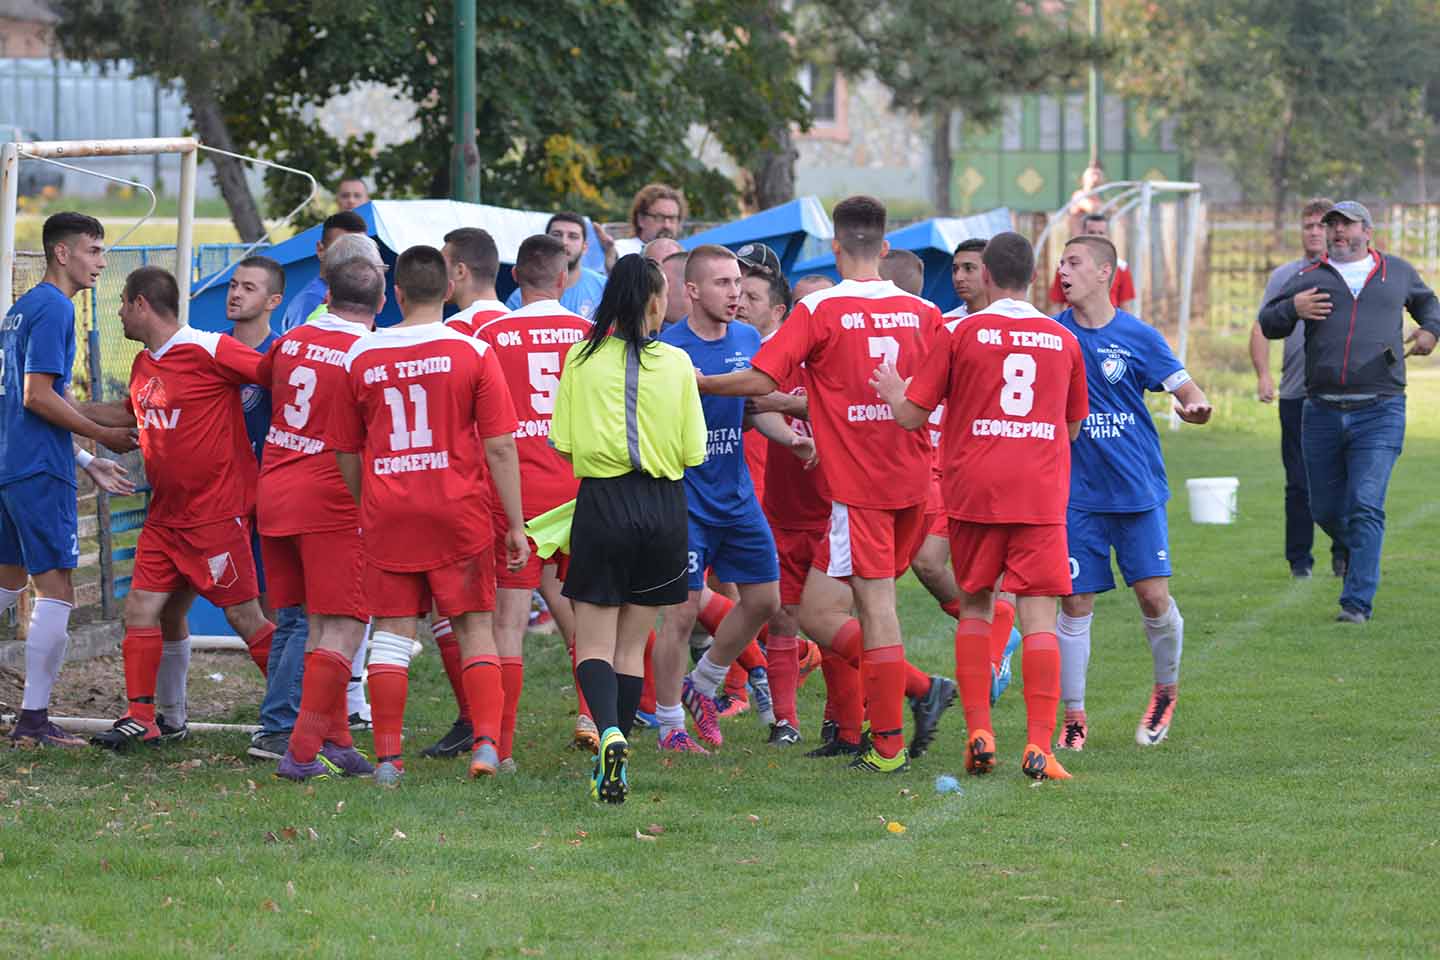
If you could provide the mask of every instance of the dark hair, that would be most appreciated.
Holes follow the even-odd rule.
[[[244,268],[251,268],[263,270],[267,276],[267,289],[269,294],[283,294],[285,290],[285,272],[280,263],[269,257],[261,255],[250,255],[237,263],[235,269]]]
[[[334,232],[368,234],[369,228],[364,218],[352,211],[342,211],[327,217],[322,223],[322,242]]]
[[[546,234],[538,234],[526,238],[520,245],[513,271],[517,284],[523,288],[543,288],[551,284],[568,269],[568,260],[563,242]]]
[[[176,280],[171,273],[157,266],[143,266],[133,271],[127,276],[122,296],[128,304],[142,297],[156,312],[173,317],[178,316],[179,291]]]
[[[1019,290],[1027,287],[1033,279],[1035,267],[1034,251],[1028,240],[1020,234],[1006,231],[995,235],[988,242],[982,256],[982,261],[996,286],[1005,290]]]
[[[881,259],[880,272],[881,277],[894,283],[901,289],[915,296],[921,295],[924,285],[924,264],[919,256],[908,250],[892,250]]]
[[[330,298],[329,307],[331,312],[342,310],[349,312],[376,314],[379,310],[385,286],[384,275],[380,268],[374,264],[361,259],[350,259],[338,265],[327,274],[327,280]]]
[[[586,222],[584,217],[577,213],[569,211],[562,211],[553,214],[547,222],[544,232],[548,235],[551,228],[558,222],[565,222],[574,224],[579,227],[583,236],[586,231]]]
[[[442,253],[433,247],[422,245],[407,248],[397,259],[394,281],[396,288],[404,291],[406,298],[415,303],[434,303],[444,300],[448,285],[448,270]]]
[[[1118,262],[1118,256],[1115,246],[1108,238],[1094,235],[1079,235],[1072,238],[1066,242],[1065,247],[1073,245],[1083,246],[1091,250],[1091,255],[1097,266],[1109,265],[1114,270]]]
[[[659,265],[639,254],[630,254],[619,258],[610,273],[600,302],[593,316],[593,325],[587,337],[588,341],[577,356],[577,362],[582,362],[590,357],[610,335],[628,341],[628,347],[638,359],[648,339],[645,327],[645,312],[651,300],[665,290],[665,276]]]
[[[92,239],[103,240],[105,235],[103,225],[93,217],[76,212],[62,212],[50,216],[45,220],[42,230],[42,246],[47,262],[54,261],[54,250],[57,245],[68,242],[74,236],[83,235]]]
[[[368,194],[368,186],[363,177],[357,174],[346,174],[341,176],[337,183],[337,188],[347,182],[359,182],[365,188]]]
[[[499,271],[499,257],[497,245],[493,238],[486,230],[472,227],[461,227],[444,234],[443,242],[450,247],[455,259],[464,265],[482,281],[493,285]]]
[[[835,235],[842,249],[851,256],[872,257],[878,255],[884,241],[887,213],[884,204],[876,198],[861,195],[850,197],[837,203],[832,213]]]
[[[952,257],[963,252],[983,252],[986,247],[987,241],[981,238],[970,238],[960,242],[953,252]]]
[[[782,275],[777,275],[768,270],[752,268],[747,268],[742,261],[742,279],[757,279],[765,281],[767,285],[768,299],[771,307],[784,305],[787,314],[793,304],[793,301],[789,284]]]
[[[1104,223],[1108,225],[1110,219],[1102,213],[1087,213],[1082,219],[1082,224],[1094,222]]]
[[[666,184],[650,183],[641,188],[634,196],[630,212],[630,222],[638,233],[640,216],[649,212],[651,206],[658,200],[667,199],[674,201],[677,205],[681,224],[685,221],[688,215],[688,207],[684,194],[679,190]]]
[[[1314,197],[1306,202],[1302,207],[1301,212],[1302,219],[1306,217],[1318,215],[1322,216],[1330,210],[1334,206],[1334,202],[1330,198],[1324,197]]]

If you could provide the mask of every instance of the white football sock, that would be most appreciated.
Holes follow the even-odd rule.
[[[18,590],[13,590],[0,586],[0,615],[2,615],[18,602],[18,600],[25,592],[24,586]]]
[[[1079,617],[1070,617],[1062,611],[1057,616],[1057,637],[1061,658],[1061,698],[1066,709],[1083,711],[1086,687],[1086,678],[1091,649],[1091,628],[1094,613]]]
[[[728,673],[728,665],[722,666],[713,661],[710,655],[711,651],[707,650],[696,665],[690,674],[692,682],[698,691],[712,698],[716,696]]]
[[[188,699],[187,694],[188,672],[191,656],[191,641],[188,634],[179,640],[163,642],[156,687],[156,713],[165,717],[168,726],[184,726],[188,721]]]
[[[33,607],[25,647],[25,677],[22,710],[47,710],[49,705],[53,686],[63,665],[68,644],[68,619],[73,605],[57,599],[38,598]]]
[[[352,661],[351,679],[347,687],[347,715],[359,714],[364,720],[370,720],[372,716],[370,706],[366,700],[364,686],[364,671],[368,649],[371,642],[372,624],[367,624],[363,639]]]
[[[659,725],[658,738],[662,739],[674,730],[685,731],[685,714],[681,705],[677,704],[670,706],[657,703],[655,716]]]
[[[1183,645],[1184,621],[1172,596],[1168,611],[1159,618],[1142,617],[1145,632],[1151,648],[1154,665],[1155,684],[1177,684]]]

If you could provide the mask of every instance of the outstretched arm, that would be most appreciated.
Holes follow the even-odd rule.
[[[910,382],[910,378],[902,379],[894,367],[883,362],[873,373],[870,383],[880,397],[890,406],[896,421],[902,428],[912,431],[917,429],[927,422],[931,412],[905,397],[905,392]]]

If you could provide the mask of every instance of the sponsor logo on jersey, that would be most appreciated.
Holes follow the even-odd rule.
[[[1127,365],[1123,358],[1116,356],[1110,356],[1103,360],[1100,365],[1101,373],[1109,383],[1116,384],[1124,377]]]
[[[163,381],[155,375],[136,393],[136,404],[140,407],[139,428],[144,429],[152,428],[165,429],[172,429],[176,427],[181,412],[179,408],[168,410],[168,399]]]
[[[241,387],[240,394],[243,409],[248,413],[256,409],[265,397],[265,391],[257,385],[248,384]]]
[[[207,564],[213,583],[216,587],[225,588],[233,586],[238,581],[238,573],[229,551],[207,558]]]

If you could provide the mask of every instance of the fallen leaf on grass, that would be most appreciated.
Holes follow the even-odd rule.
[[[287,896],[293,899],[297,895],[297,891],[293,881],[287,881],[286,886]]]
[[[111,868],[110,862],[106,859],[102,858],[100,862],[100,868],[105,872],[109,872]]]
[[[578,829],[575,832],[577,837],[584,838],[588,838],[588,832],[584,830]]]
[[[297,839],[298,835],[298,830],[291,825],[281,829],[280,836],[287,842],[291,842]]]
[[[571,839],[566,841],[568,845],[576,847],[580,846],[584,841],[580,839]]]
[[[528,848],[531,851],[539,849],[543,847],[543,841],[538,841]]]
[[[174,902],[172,897],[167,896],[161,901],[160,906],[163,908],[167,908],[173,905]]]
[[[277,913],[281,911],[277,902],[268,898],[262,902],[261,907],[264,910]]]
[[[665,828],[661,825],[656,823],[651,823],[646,829],[648,833],[657,836],[662,834],[665,832]]]
[[[656,842],[656,837],[647,833],[642,833],[640,830],[636,829],[634,835],[636,839],[641,841]]]
[[[744,858],[736,861],[737,864],[746,865],[754,865],[760,862],[758,858]]]
[[[318,841],[321,837],[313,827],[306,827],[308,838],[312,841]]]
[[[445,833],[442,832],[438,834],[438,843],[442,845],[446,843],[447,838]]]
[[[273,831],[267,831],[264,836],[265,843],[279,843],[279,836]]]
[[[886,828],[890,833],[899,834],[906,832],[907,828],[901,823],[897,821],[890,821],[886,826]]]
[[[526,947],[521,947],[519,951],[523,956],[543,956],[544,952],[543,949]]]
[[[247,790],[252,793],[257,792],[258,787],[255,781],[250,779],[246,779]]]
[[[404,840],[408,838],[406,834],[397,828],[393,830],[392,839]]]
[[[337,814],[342,813],[344,809],[346,804],[344,800],[336,802],[335,813]]]
[[[759,824],[761,819],[758,815],[750,814],[747,815],[747,819],[750,823],[755,824]]]

